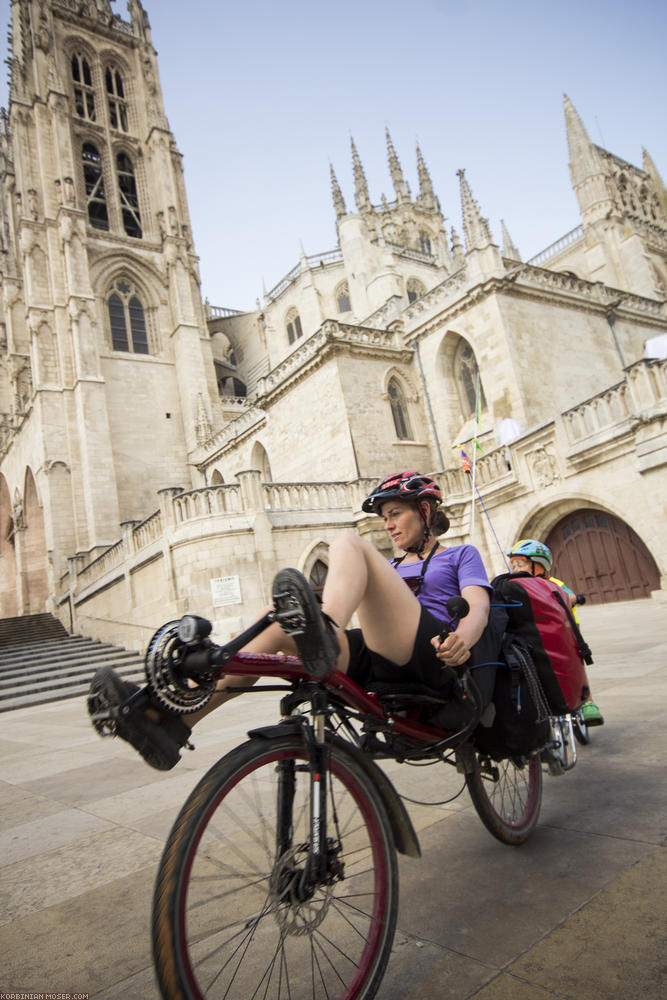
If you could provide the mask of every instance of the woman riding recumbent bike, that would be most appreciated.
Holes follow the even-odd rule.
[[[412,472],[385,479],[365,503],[382,516],[394,542],[407,554],[395,569],[354,533],[345,532],[331,542],[329,571],[321,608],[304,578],[296,570],[282,570],[273,582],[273,605],[248,631],[221,647],[209,640],[210,623],[191,615],[162,627],[151,640],[146,658],[147,687],[140,691],[103,675],[92,686],[88,705],[97,731],[129,740],[154,767],[173,767],[195,723],[214,707],[245,691],[282,690],[281,721],[249,732],[249,739],[209,769],[185,803],[167,842],[157,878],[153,916],[154,957],[163,997],[231,997],[242,1000],[252,995],[335,996],[345,1000],[374,997],[388,960],[395,926],[398,890],[396,851],[419,857],[419,842],[400,796],[376,759],[450,764],[462,773],[476,809],[488,829],[505,844],[523,844],[537,823],[542,788],[539,754],[509,756],[476,746],[484,711],[491,698],[497,658],[487,645],[494,630],[487,627],[491,590],[479,556],[470,545],[445,549],[437,539],[443,528],[435,517],[440,499],[437,483]],[[356,608],[362,629],[342,629]],[[463,605],[445,602],[462,595],[471,606],[467,615]],[[439,618],[427,606],[438,597]],[[400,577],[417,579],[410,590]],[[172,753],[167,737],[178,742]]]

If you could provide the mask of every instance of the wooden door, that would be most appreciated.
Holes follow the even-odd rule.
[[[593,509],[581,509],[561,520],[550,533],[546,541],[554,556],[554,575],[561,579],[577,593],[583,593],[589,603],[602,603],[648,597],[651,591],[659,588],[659,570],[651,554],[639,537],[626,523],[612,515]]]

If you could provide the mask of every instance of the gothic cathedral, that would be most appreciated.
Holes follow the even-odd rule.
[[[126,20],[105,0],[11,0],[9,107],[0,120],[0,616],[50,611],[75,631],[141,648],[153,627],[190,609],[213,618],[220,638],[247,624],[265,602],[275,569],[295,564],[319,587],[326,572],[328,541],[340,527],[353,527],[386,550],[382,529],[359,505],[375,481],[391,470],[415,468],[438,476],[446,496],[453,541],[473,540],[492,574],[503,570],[502,551],[521,535],[540,536],[554,549],[560,575],[595,602],[667,595],[667,376],[667,192],[648,153],[640,169],[592,143],[570,99],[564,101],[572,184],[579,203],[582,224],[524,262],[504,223],[498,244],[460,170],[461,226],[448,229],[421,149],[416,150],[417,193],[413,195],[388,130],[385,137],[393,195],[374,202],[353,140],[354,208],[330,170],[338,244],[325,254],[302,257],[250,313],[202,303],[181,158],[166,118],[148,16],[139,0],[128,0]],[[461,448],[473,469],[461,466]]]

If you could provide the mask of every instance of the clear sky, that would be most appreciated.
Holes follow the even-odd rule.
[[[334,165],[349,210],[355,208],[349,140],[353,136],[366,171],[372,202],[394,197],[387,164],[384,128],[389,128],[407,180],[418,191],[414,141],[419,142],[448,222],[461,231],[457,170],[462,167],[498,243],[501,217],[525,260],[580,223],[570,179],[561,95],[569,94],[593,141],[639,166],[644,145],[667,182],[667,3],[663,0],[561,0],[555,4],[531,0],[342,0],[328,4],[310,0],[144,0],[158,57],[167,115],[183,158],[195,241],[201,261],[202,291],[214,305],[251,309],[262,292],[262,280],[270,288],[298,261],[300,241],[309,255],[336,246],[335,217],[330,192],[329,161]],[[117,0],[115,10],[126,18],[126,0]],[[8,22],[9,2],[2,0]]]

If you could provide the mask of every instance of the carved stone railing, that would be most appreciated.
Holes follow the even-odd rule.
[[[641,359],[626,370],[626,378],[622,381],[563,413],[562,420],[571,446],[601,432],[627,425],[634,420],[644,419],[657,409],[664,412],[667,407],[667,361],[660,359]]]
[[[249,401],[246,407],[242,407],[239,415],[232,420],[223,428],[205,441],[202,447],[209,454],[217,452],[226,445],[265,420],[265,413]]]
[[[265,295],[266,299],[273,301],[304,271],[308,268],[319,266],[324,266],[329,263],[340,261],[342,260],[342,252],[338,247],[336,249],[313,255],[309,255],[301,260],[271,289]]]
[[[593,434],[626,420],[630,414],[628,406],[628,388],[625,381],[562,414],[562,417],[569,443],[573,444]]]
[[[134,528],[132,535],[133,550],[138,551],[155,541],[160,537],[163,531],[163,521],[159,509]]]
[[[305,364],[314,358],[327,342],[336,341],[346,343],[379,347],[398,347],[395,333],[365,327],[342,324],[328,319],[321,328],[301,343],[297,349],[258,382],[258,391],[259,395],[273,390],[286,381],[298,370],[302,370]]]
[[[584,229],[583,225],[579,225],[567,233],[561,238],[544,249],[536,255],[527,261],[527,264],[537,266],[541,264],[552,257],[556,256],[559,252],[580,239],[583,235]]]
[[[224,318],[244,315],[244,311],[225,307],[214,306],[207,302],[205,304],[205,310],[207,318]]]
[[[271,483],[263,485],[263,493],[266,510],[306,509],[311,510],[330,510],[347,508],[351,506],[351,499],[347,485],[343,483]]]
[[[124,539],[123,538],[107,549],[77,573],[78,587],[84,588],[110,571],[122,565],[128,554]]]
[[[240,485],[235,483],[207,487],[182,493],[172,499],[175,523],[180,524],[193,519],[219,514],[238,514],[243,512],[243,508]]]

